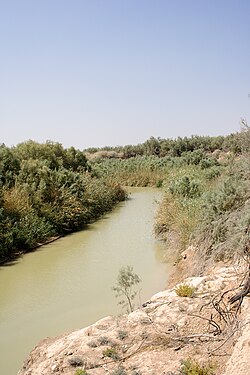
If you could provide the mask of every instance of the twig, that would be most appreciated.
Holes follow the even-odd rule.
[[[220,334],[222,332],[220,327],[212,318],[212,314],[210,319],[208,318],[206,318],[202,316],[194,314],[187,314],[190,316],[197,317],[204,320],[208,321],[209,323],[210,324],[215,328],[218,333],[216,334]]]

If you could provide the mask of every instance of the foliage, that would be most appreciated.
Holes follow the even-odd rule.
[[[134,289],[140,282],[141,281],[138,275],[134,273],[133,268],[134,267],[128,266],[126,267],[122,267],[119,272],[117,279],[117,285],[111,289],[116,293],[117,298],[122,297],[126,298],[121,300],[120,299],[119,304],[123,306],[121,307],[126,307],[128,312],[132,312],[134,309],[134,302],[133,302],[139,291]]]
[[[176,180],[172,181],[169,187],[169,191],[174,195],[179,196],[190,198],[192,198],[200,196],[201,192],[201,190],[199,184],[195,180],[191,180],[188,176],[183,176]]]
[[[220,181],[214,190],[204,195],[201,213],[201,220],[196,232],[196,236],[199,247],[199,251],[204,259],[217,260],[224,260],[231,259],[240,255],[244,256],[246,246],[250,239],[249,227],[250,225],[250,200],[250,174],[249,172],[250,160],[246,155],[244,158],[236,161],[234,163],[224,176],[221,176]]]
[[[98,342],[100,346],[108,345],[112,345],[113,343],[108,337],[104,336],[100,336],[98,339]]]
[[[71,358],[68,360],[69,364],[73,367],[78,367],[83,366],[84,362],[83,362],[82,358],[78,357],[74,357],[72,358]]]
[[[182,285],[178,285],[175,289],[176,294],[181,297],[190,297],[190,298],[194,297],[195,289],[195,288],[189,285],[185,284],[180,284]]]
[[[183,186],[175,181],[182,181],[182,177],[179,177],[179,173],[184,172],[183,168],[178,173],[172,174],[169,184],[171,190],[168,186],[160,204],[155,224],[155,233],[163,239],[169,242],[169,246],[171,246],[171,241],[174,241],[173,247],[181,251],[185,249],[189,244],[199,221],[202,197],[202,192],[205,188],[207,182],[203,180],[199,181],[198,178],[202,179],[202,173],[195,178],[199,187],[200,194],[184,194]],[[193,174],[189,172],[189,181],[194,179]],[[188,187],[184,185],[184,189],[188,192]],[[185,170],[185,175],[187,175],[187,170]],[[172,189],[173,193],[170,192]]]
[[[188,170],[186,171],[197,169],[205,172],[209,174],[210,169],[213,169],[215,175],[219,174],[221,166],[216,157],[207,154],[203,151],[199,150],[185,152],[180,156],[172,156],[166,155],[159,157],[154,154],[150,155],[138,155],[128,158],[120,158],[116,157],[110,158],[90,158],[89,162],[91,166],[92,174],[112,178],[113,181],[118,181],[124,186],[153,186],[162,187],[168,180],[174,170],[181,169]],[[214,178],[210,172],[210,179]]]
[[[86,370],[81,369],[77,369],[74,374],[75,375],[87,375],[87,374]]]
[[[126,194],[119,184],[104,177],[94,176],[83,152],[73,148],[65,149],[58,143],[47,142],[43,145],[33,141],[29,141],[12,148],[8,148],[4,145],[0,146],[0,262],[16,255],[19,250],[23,251],[31,249],[44,242],[52,237],[80,229],[86,224],[96,219],[109,210],[118,202],[126,198]]]
[[[0,261],[6,260],[19,252],[31,249],[54,236],[61,235],[80,229],[86,224],[95,220],[113,207],[116,203],[125,199],[126,195],[121,186],[156,186],[167,190],[161,209],[160,220],[157,218],[157,232],[166,234],[172,232],[178,233],[181,248],[185,247],[194,235],[199,219],[202,223],[198,232],[201,238],[204,230],[208,230],[209,248],[213,253],[215,247],[224,241],[235,219],[240,234],[248,224],[247,203],[249,177],[246,172],[247,166],[239,168],[238,172],[227,170],[226,166],[231,157],[231,163],[241,164],[231,156],[249,154],[250,129],[244,119],[242,132],[223,137],[204,137],[196,136],[173,139],[150,138],[142,144],[119,147],[87,150],[91,160],[87,160],[87,153],[73,148],[64,149],[61,144],[48,141],[42,144],[32,141],[25,142],[10,148],[2,144],[0,150]],[[233,242],[244,242],[235,234]],[[216,190],[217,180],[221,181],[220,187]],[[243,216],[236,212],[243,209]],[[223,181],[225,173],[228,177]],[[230,152],[230,157],[224,152]],[[95,158],[96,152],[100,157]],[[242,182],[237,186],[238,181]],[[229,213],[233,210],[234,214]]]
[[[104,357],[108,357],[113,359],[114,360],[119,360],[120,358],[115,348],[113,347],[109,347],[111,348],[106,348],[102,353]]]
[[[241,149],[241,156],[236,158],[231,157],[224,159],[222,166],[214,164],[206,169],[202,164],[205,159],[198,161],[197,156],[203,155],[199,152],[194,159],[196,164],[194,169],[191,163],[187,165],[177,164],[168,171],[167,178],[164,182],[165,194],[160,206],[155,225],[155,232],[168,242],[169,248],[182,251],[190,244],[197,245],[197,256],[199,260],[198,268],[200,273],[208,265],[219,260],[229,260],[241,256],[245,257],[250,239],[250,164],[249,147],[250,131],[248,127],[234,138],[237,143],[237,149]]]
[[[11,187],[15,184],[15,179],[20,169],[20,161],[21,160],[16,157],[11,149],[2,144],[1,146],[0,144],[0,186],[6,186]]]
[[[121,340],[124,340],[126,337],[127,339],[128,333],[127,331],[119,330],[117,333],[117,338]]]
[[[187,359],[182,361],[182,363],[181,367],[179,371],[179,375],[213,375],[215,374],[214,369],[215,371],[215,366],[210,363],[204,364],[198,364],[200,363],[190,358]]]
[[[94,340],[92,340],[87,343],[87,344],[89,347],[94,348],[98,347],[98,343]]]
[[[154,156],[161,157],[168,156],[175,157],[186,156],[196,163],[202,153],[212,153],[218,150],[225,152],[230,151],[236,153],[240,153],[241,151],[238,134],[236,133],[224,137],[222,136],[213,137],[205,136],[199,136],[197,135],[189,137],[179,137],[175,139],[167,139],[151,137],[143,143],[136,145],[131,145],[111,147],[95,148],[90,148],[85,150],[86,154],[90,157],[113,158],[121,158],[125,159],[132,158],[136,156]],[[196,153],[195,157],[190,155],[194,150]]]

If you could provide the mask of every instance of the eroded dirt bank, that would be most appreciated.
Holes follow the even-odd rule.
[[[181,282],[194,288],[194,298],[181,297],[176,294],[176,287],[157,293],[139,309],[129,314],[118,317],[107,317],[88,327],[72,333],[67,334],[55,339],[45,339],[30,353],[18,375],[43,375],[60,374],[69,375],[80,374],[101,375],[108,374],[119,375],[153,374],[178,375],[182,359],[192,358],[200,363],[209,363],[215,367],[215,373],[219,375],[249,375],[248,357],[250,345],[250,302],[245,297],[240,311],[231,308],[228,301],[233,292],[222,294],[238,285],[242,276],[234,267],[228,266],[215,269],[205,276],[188,278]]]

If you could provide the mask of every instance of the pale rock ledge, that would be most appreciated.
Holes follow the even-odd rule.
[[[245,298],[240,316],[243,328],[227,339],[228,331],[224,329],[223,323],[218,319],[218,325],[223,328],[223,332],[219,334],[209,322],[213,308],[207,305],[215,295],[219,295],[224,291],[238,285],[238,277],[233,267],[224,267],[210,273],[208,276],[188,278],[183,282],[195,288],[195,294],[193,298],[177,296],[175,289],[164,290],[156,294],[139,309],[127,315],[120,317],[107,317],[88,327],[54,339],[45,339],[36,346],[25,361],[18,375],[51,375],[55,374],[72,375],[77,374],[78,370],[85,369],[88,375],[102,375],[106,374],[121,375],[156,375],[177,375],[181,360],[191,358],[201,362],[212,361],[216,366],[216,374],[235,375],[249,375],[250,371],[248,360],[250,349],[250,319],[250,308],[249,301]]]

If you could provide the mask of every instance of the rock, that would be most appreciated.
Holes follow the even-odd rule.
[[[114,359],[119,357],[126,372],[131,374],[131,369],[137,369],[139,373],[149,375],[179,373],[181,360],[190,357],[202,362],[210,359],[208,350],[216,348],[222,341],[216,342],[217,336],[213,335],[212,327],[208,324],[211,317],[211,311],[204,308],[215,294],[236,285],[237,278],[233,268],[224,267],[211,272],[207,276],[188,278],[182,282],[196,287],[198,297],[194,298],[178,297],[174,288],[157,293],[138,310],[120,317],[107,317],[86,328],[67,334],[56,339],[43,340],[29,355],[18,375],[50,375],[57,372],[66,375],[72,375],[75,371],[73,366],[80,364],[85,367],[90,375],[103,375],[114,372],[119,368],[119,363]],[[217,374],[232,375],[248,375],[248,356],[250,348],[250,324],[246,324],[240,337],[234,348],[228,341],[223,348],[229,353],[233,352],[225,371],[226,356],[219,357]],[[242,313],[243,322],[250,321],[250,302],[246,303],[244,299],[244,305],[248,306]],[[123,338],[119,339],[118,331],[126,333]],[[204,318],[200,315],[205,313]],[[107,340],[103,341],[104,335]]]
[[[58,372],[59,370],[59,368],[57,364],[55,364],[51,366],[52,373],[53,372]]]

